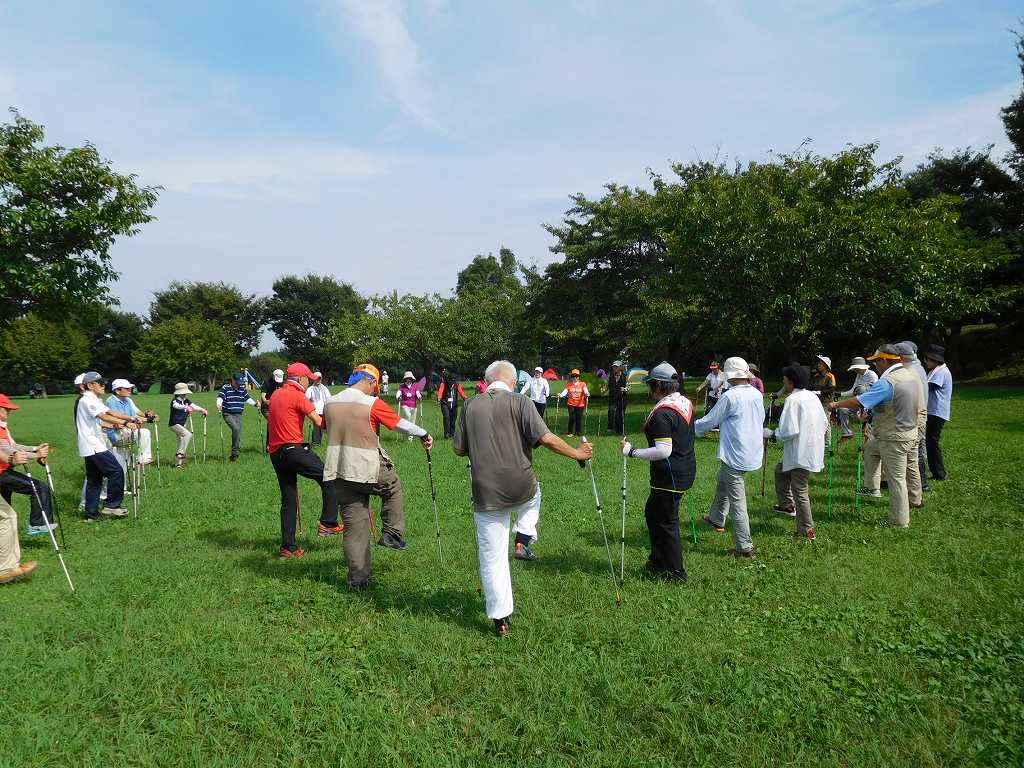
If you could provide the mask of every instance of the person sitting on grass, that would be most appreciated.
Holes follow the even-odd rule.
[[[778,426],[774,429],[764,429],[764,439],[783,441],[783,459],[775,466],[775,487],[777,500],[772,510],[796,519],[795,537],[811,541],[816,538],[809,493],[809,475],[821,471],[824,465],[825,435],[827,428],[827,418],[818,398],[808,390],[808,377],[805,369],[800,365],[783,368],[783,387],[787,395]]]
[[[123,378],[113,380],[111,387],[113,393],[107,398],[106,403],[111,412],[119,413],[142,422],[151,423],[157,420],[156,414],[151,411],[144,412],[136,406],[130,395],[135,385]],[[105,431],[112,445],[121,448],[137,443],[138,447],[137,457],[139,465],[148,465],[153,463],[151,448],[151,436],[148,429],[141,428],[134,430],[109,428]],[[123,463],[124,456],[115,453]]]
[[[17,514],[9,502],[0,496],[0,585],[12,583],[29,575],[37,569],[38,564],[35,560],[22,563],[18,532]],[[16,451],[8,452],[6,446],[0,446],[0,466],[22,465],[30,460],[24,452]]]
[[[57,526],[54,520],[54,512],[49,486],[37,479],[28,477],[12,469],[10,462],[0,461],[0,495],[6,503],[10,504],[14,493],[26,495],[30,498],[30,514],[28,532],[30,536],[46,534]],[[45,461],[48,455],[48,444],[44,443],[34,446],[21,445],[15,441],[9,430],[8,420],[11,412],[20,408],[4,394],[0,394],[0,446],[8,455],[17,454],[30,460]]]
[[[186,425],[190,414],[195,411],[203,412],[204,418],[208,416],[208,410],[194,404],[187,396],[193,393],[185,382],[178,382],[174,388],[169,421],[169,428],[179,436],[178,447],[176,453],[175,469],[183,467],[187,458],[187,449],[193,435]]]
[[[119,428],[137,429],[138,424],[136,420],[121,414],[112,412],[99,398],[105,393],[105,379],[97,372],[91,371],[83,374],[82,383],[85,389],[76,409],[76,426],[78,438],[78,451],[85,464],[86,482],[84,511],[86,523],[96,521],[100,516],[100,493],[105,478],[107,485],[107,494],[102,514],[114,517],[126,517],[130,513],[121,506],[124,495],[125,472],[111,450],[103,431],[103,426]]]
[[[687,578],[684,562],[679,525],[679,507],[682,494],[692,486],[696,473],[693,427],[693,407],[689,400],[679,393],[679,377],[674,367],[665,361],[655,367],[644,380],[648,385],[650,397],[656,404],[645,422],[644,431],[648,444],[648,448],[635,448],[624,437],[620,443],[624,456],[650,462],[650,489],[645,508],[645,518],[648,529],[651,549],[646,568],[652,575],[676,582],[685,582]]]

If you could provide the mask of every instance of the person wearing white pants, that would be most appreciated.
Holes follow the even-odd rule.
[[[417,408],[422,396],[422,392],[414,383],[414,377],[411,371],[405,371],[403,378],[403,382],[399,387],[396,393],[396,398],[399,405],[401,417],[412,424],[417,424]],[[407,439],[412,440],[411,434]]]
[[[455,455],[470,457],[474,515],[477,535],[480,575],[484,593],[487,616],[493,621],[495,633],[500,638],[510,634],[509,620],[514,608],[508,553],[511,516],[516,515],[517,555],[519,559],[537,559],[532,554],[519,556],[536,539],[541,495],[532,462],[532,449],[540,444],[553,452],[582,462],[591,458],[594,450],[589,442],[575,449],[549,430],[529,398],[515,392],[517,370],[509,361],[496,361],[486,368],[486,392],[469,400],[462,412],[453,443]]]

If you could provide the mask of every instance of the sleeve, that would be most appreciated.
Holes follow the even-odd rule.
[[[568,395],[568,389],[564,388],[563,389],[558,395],[557,398],[560,399],[566,398]]]
[[[398,421],[394,431],[414,437],[422,437],[428,434],[426,430],[419,426],[410,422],[403,418]]]
[[[784,442],[793,439],[799,434],[799,420],[798,415],[799,403],[794,401],[794,398],[787,398],[781,414],[779,424],[775,431],[776,438]]]
[[[223,406],[224,400],[222,394],[224,393],[218,393],[218,397],[216,399],[216,406],[219,411]]]
[[[443,381],[438,388],[437,393],[437,400],[439,401],[443,399],[445,388],[445,384]]]
[[[545,400],[550,397],[550,387],[548,382],[546,379],[542,379],[543,382],[542,387],[542,393],[545,399]]]
[[[587,399],[588,398],[590,397],[590,393],[588,388],[585,384],[583,390],[584,395]]]
[[[536,408],[528,398],[523,397],[518,399],[520,400],[520,408],[524,433],[524,437],[531,446],[536,446],[540,441],[550,430],[539,414]]]
[[[85,401],[85,408],[87,415],[94,418],[111,410],[97,398],[90,398]]]
[[[172,409],[185,411],[187,408],[186,404],[180,401],[175,397],[172,401]]]
[[[456,386],[458,395],[462,397],[462,399],[466,399],[466,396],[464,391],[461,385],[461,383],[457,383]]]
[[[878,405],[886,403],[892,400],[893,396],[893,387],[887,379],[883,378],[876,382],[865,392],[857,397],[862,407],[870,409]]]
[[[720,397],[710,412],[709,412],[694,424],[694,434],[698,437],[718,427],[728,414],[730,401],[728,398]]]
[[[304,399],[302,402],[297,401],[297,405],[303,416],[307,416],[315,411],[315,406],[312,401],[308,399]]]
[[[401,421],[400,417],[381,399],[377,397],[371,407],[370,412],[370,417],[371,425],[376,432],[381,424],[390,430],[396,429]]]

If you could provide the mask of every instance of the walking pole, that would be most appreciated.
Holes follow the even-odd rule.
[[[832,412],[828,412],[828,422],[830,442],[829,446],[827,504],[827,511],[826,516],[830,521],[832,518],[833,490],[833,472],[834,456],[836,452],[836,445],[835,422],[832,416]],[[832,396],[832,401],[835,402],[837,397],[834,390]]]
[[[56,522],[60,531],[61,539],[61,544],[64,549],[67,549],[64,527],[61,520],[59,512],[54,484],[51,471],[48,463],[44,460],[42,463],[46,472],[47,480],[51,493],[51,501]]]
[[[62,555],[60,548],[54,535],[45,508],[42,504],[38,491],[32,478],[31,470],[27,462],[25,465],[26,474],[31,484],[36,502],[39,506],[44,519],[52,544],[57,555],[68,582],[71,591],[74,593],[75,589]]]
[[[862,422],[861,427],[861,441],[857,448],[856,475],[856,483],[854,491],[854,495],[855,501],[854,510],[859,513],[861,504],[861,496],[860,492],[862,485],[862,468],[865,437],[865,432],[864,425]]]
[[[195,435],[195,431],[193,417],[191,411],[188,415],[188,426],[189,430],[192,434],[192,440],[190,440],[190,445],[192,449],[192,459],[194,463],[196,460]]]
[[[219,435],[221,451],[223,460],[227,459],[224,442],[223,427],[224,421],[222,413],[219,423]]]
[[[690,521],[692,543],[695,545],[697,542],[697,537],[695,521],[695,513],[692,500],[692,489],[687,489],[687,505]]]
[[[556,415],[554,431],[557,433],[559,416],[560,397],[556,397]]]
[[[625,532],[627,499],[627,456],[623,455],[623,471],[621,492],[622,498],[621,522],[620,545],[620,583],[624,583]],[[622,436],[625,440],[625,425],[623,420]]]
[[[442,568],[444,563],[438,512],[436,497],[436,489],[433,476],[432,467],[432,458],[430,449],[426,449],[426,453],[428,464],[428,472],[431,489],[432,504],[435,521],[435,527],[439,557]]]
[[[580,463],[588,468],[595,502],[597,516],[600,522],[602,532],[609,564],[610,574],[615,592],[615,601],[617,606],[621,606],[622,600],[619,587],[619,583],[614,574],[614,566],[601,504],[600,502],[591,460],[587,460]],[[587,443],[587,438],[583,435],[582,442]]]
[[[158,421],[153,421],[155,433],[157,462],[158,474],[158,481],[162,487],[161,461],[160,456],[159,426]]]
[[[206,463],[207,461],[207,432],[208,418],[207,414],[204,414],[203,441],[203,462]]]

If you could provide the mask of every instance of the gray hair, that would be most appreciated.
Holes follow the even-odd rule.
[[[485,372],[485,381],[489,384],[499,380],[508,379],[515,381],[517,377],[517,369],[512,363],[506,360],[498,360],[491,363],[487,368]]]

